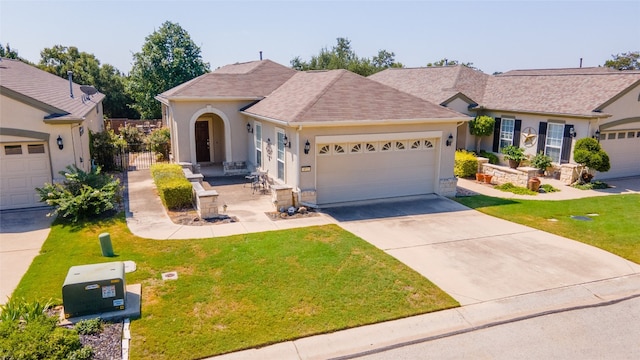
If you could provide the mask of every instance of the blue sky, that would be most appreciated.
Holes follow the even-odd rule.
[[[211,64],[212,69],[231,63],[256,60],[262,49],[264,57],[288,66],[291,59],[298,55],[306,61],[322,48],[334,46],[337,37],[348,37],[357,55],[371,58],[381,49],[395,52],[397,60],[409,67],[417,67],[444,58],[470,62],[485,72],[506,71],[511,69],[577,67],[582,57],[584,66],[599,66],[615,54],[640,49],[640,0],[624,1],[378,1],[150,1],[137,0],[121,1],[18,1],[0,0],[0,44],[10,44],[22,57],[37,63],[42,49],[56,45],[75,46],[126,73],[131,69],[133,52],[139,52],[146,37],[167,20],[179,23],[201,48],[203,59]]]

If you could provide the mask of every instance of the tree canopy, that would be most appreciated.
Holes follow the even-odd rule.
[[[154,97],[165,91],[210,71],[210,65],[202,60],[200,48],[193,42],[189,34],[179,24],[165,21],[160,28],[145,38],[145,42],[141,50],[133,55],[134,62],[126,88],[127,93],[133,98],[134,102],[133,106],[141,115],[145,119],[156,119],[161,117],[161,107]]]
[[[630,52],[613,55],[611,60],[607,60],[604,65],[606,67],[613,68],[619,70],[640,70],[640,51],[630,51]]]
[[[492,135],[494,130],[495,120],[493,117],[482,115],[483,116],[478,116],[469,122],[469,126],[470,134],[476,136],[476,152],[479,153],[480,151],[482,137]]]
[[[592,138],[584,138],[576,141],[574,148],[574,161],[579,164],[586,166],[587,168],[595,170],[599,172],[605,172],[610,170],[610,162],[608,154],[602,149],[598,141]]]
[[[346,69],[363,76],[367,76],[391,67],[398,68],[404,66],[400,63],[395,61],[395,54],[386,50],[379,50],[378,54],[372,58],[358,57],[352,49],[350,40],[347,38],[339,37],[335,46],[330,49],[326,48],[322,48],[318,55],[314,55],[308,62],[303,60],[298,56],[290,61],[292,68],[303,71],[310,70],[319,70]]]
[[[450,60],[446,58],[444,58],[439,60],[432,63],[432,62],[427,63],[427,67],[449,66],[455,66],[460,65],[474,69],[478,70],[480,70],[475,67],[474,67],[472,62],[461,62],[457,60]]]
[[[68,78],[67,71],[73,71],[73,80],[75,83],[94,86],[97,90],[106,95],[103,105],[103,110],[106,117],[116,117],[137,118],[139,115],[127,105],[132,101],[124,92],[124,84],[126,80],[122,73],[112,66],[108,64],[100,65],[100,61],[92,54],[79,51],[77,47],[56,45],[50,48],[46,48],[40,52],[41,57],[38,66],[41,69],[64,78]]]

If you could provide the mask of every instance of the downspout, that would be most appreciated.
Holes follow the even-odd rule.
[[[301,146],[300,145],[300,132],[303,126],[299,125],[296,131],[296,141],[297,151],[295,152],[297,155],[296,159],[292,162],[295,170],[295,180],[294,178],[295,184],[294,189],[297,194],[297,198],[294,197],[294,205],[299,204],[300,202],[300,156],[301,156],[299,151]]]

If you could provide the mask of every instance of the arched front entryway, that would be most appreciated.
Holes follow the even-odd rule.
[[[223,112],[209,106],[200,110],[194,114],[190,122],[191,156],[191,162],[203,164],[214,163],[221,164],[231,158],[230,136],[229,121]]]

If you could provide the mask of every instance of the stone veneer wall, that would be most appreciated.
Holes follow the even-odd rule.
[[[439,179],[439,189],[438,194],[445,197],[455,197],[457,192],[456,189],[457,184],[457,180],[456,176],[451,178]]]
[[[287,185],[272,185],[271,188],[272,198],[272,202],[277,210],[284,208],[285,210],[292,206],[294,206],[293,197],[292,187]]]
[[[218,193],[214,190],[205,190],[202,184],[204,176],[201,174],[193,174],[191,164],[189,163],[181,163],[182,169],[185,176],[191,183],[192,187],[192,201],[200,218],[205,219],[217,216],[219,212],[218,205]]]
[[[530,167],[521,167],[514,169],[505,166],[495,165],[487,163],[483,163],[481,166],[482,170],[481,173],[492,176],[491,183],[499,185],[507,183],[511,183],[514,185],[522,187],[527,187],[529,180],[534,177],[537,177],[537,169]]]
[[[570,185],[577,181],[581,173],[584,168],[584,166],[576,164],[562,164],[560,167],[560,180],[566,185]]]
[[[317,199],[317,195],[316,190],[301,190],[298,195],[298,200],[300,204],[304,204],[305,206],[312,205],[316,204]]]

